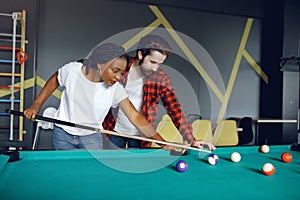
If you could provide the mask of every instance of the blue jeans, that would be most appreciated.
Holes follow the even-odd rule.
[[[126,147],[126,143],[128,148],[141,148],[141,141],[139,140],[133,139],[112,135],[109,137],[108,146],[111,149],[124,148]]]
[[[66,131],[59,127],[54,125],[53,133],[52,138],[52,145],[54,149],[59,150],[83,149],[89,149],[94,150],[99,149],[103,149],[103,137],[101,133],[95,133],[90,135],[82,136],[75,136],[68,133]]]

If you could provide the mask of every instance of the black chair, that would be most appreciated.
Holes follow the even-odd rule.
[[[252,118],[250,117],[243,117],[239,122],[239,123],[238,127],[242,129],[243,130],[238,132],[239,141],[239,145],[241,145],[249,143],[253,140],[254,135],[252,127]]]

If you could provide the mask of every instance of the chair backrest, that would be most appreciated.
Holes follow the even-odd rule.
[[[252,118],[250,117],[245,117],[241,119],[239,123],[239,128],[240,128],[243,130],[238,132],[239,139],[239,143],[240,145],[249,143],[253,140],[254,136],[253,130],[252,127]]]
[[[197,119],[192,122],[193,132],[193,134],[196,140],[203,140],[209,142],[213,142],[213,137],[212,132],[211,121],[209,120],[199,119]]]
[[[194,121],[199,119],[203,119],[202,118],[200,114],[188,114],[187,117],[188,123],[192,124],[193,122]]]
[[[218,123],[214,133],[214,140],[213,144],[215,144],[215,146],[234,146],[238,145],[238,134],[236,122],[235,120],[224,120]]]
[[[168,114],[164,114],[161,121],[159,122],[157,127],[156,130],[166,141],[171,142],[176,142],[183,143],[183,139],[182,136],[176,127],[173,123],[171,119]],[[158,147],[158,145],[152,142],[151,147]]]
[[[57,110],[56,108],[52,107],[47,107],[43,112],[43,116],[46,117],[52,118],[55,117]],[[53,123],[50,122],[40,121],[38,122],[38,126],[39,126],[44,129],[53,129]]]
[[[34,150],[37,146],[39,136],[40,132],[39,133],[40,127],[44,129],[53,129],[54,124],[53,123],[40,120],[37,120],[37,124],[36,131],[34,137],[33,145],[32,146],[32,150]],[[57,110],[56,108],[52,107],[47,107],[43,112],[43,116],[46,117],[52,118],[55,117]]]

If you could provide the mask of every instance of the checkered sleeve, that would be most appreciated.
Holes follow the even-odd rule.
[[[167,76],[165,76],[163,80],[160,83],[160,94],[159,94],[163,104],[168,114],[171,118],[174,124],[182,135],[183,139],[190,143],[195,139],[192,133],[192,126],[189,124],[185,114],[178,100],[174,90],[171,84],[171,79]]]
[[[105,118],[105,119],[102,124],[104,130],[109,130],[113,131],[115,126],[115,124],[116,122],[112,113],[112,107],[109,112]],[[110,135],[106,134],[105,135],[108,139]]]

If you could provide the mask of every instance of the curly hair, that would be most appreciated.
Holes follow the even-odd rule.
[[[85,59],[84,58],[83,64],[87,67],[87,71],[86,72],[88,73],[90,68],[97,68],[97,64],[104,64],[109,62],[117,58],[123,58],[127,60],[127,56],[123,47],[120,46],[113,43],[105,43],[101,44],[95,48],[93,50],[89,56]]]

